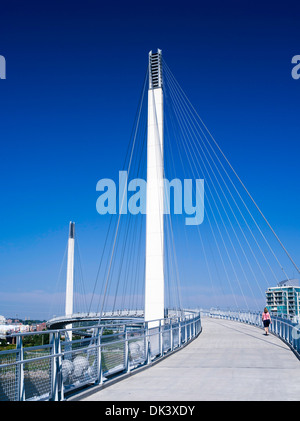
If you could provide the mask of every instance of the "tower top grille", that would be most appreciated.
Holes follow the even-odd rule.
[[[74,222],[70,222],[69,227],[69,238],[74,239],[75,235],[75,224]]]
[[[162,78],[162,51],[158,49],[157,53],[153,54],[151,50],[149,53],[149,89],[162,88],[163,83]]]

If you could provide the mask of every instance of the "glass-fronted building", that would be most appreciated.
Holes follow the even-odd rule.
[[[266,292],[266,305],[268,308],[274,315],[292,318],[300,316],[300,284],[298,279],[292,279],[290,280],[282,281],[275,287],[269,287]]]

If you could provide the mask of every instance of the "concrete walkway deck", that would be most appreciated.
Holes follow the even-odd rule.
[[[265,336],[262,329],[237,322],[214,319],[203,318],[202,322],[203,330],[199,337],[183,349],[171,355],[157,364],[95,393],[81,393],[71,400],[90,401],[235,401],[263,401],[267,400],[276,401],[300,400],[300,362],[287,345],[273,335]]]

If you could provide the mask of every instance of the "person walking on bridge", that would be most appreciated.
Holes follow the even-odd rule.
[[[269,326],[271,322],[271,318],[268,310],[265,306],[263,313],[262,314],[262,319],[264,327],[265,333],[267,336],[269,333]]]

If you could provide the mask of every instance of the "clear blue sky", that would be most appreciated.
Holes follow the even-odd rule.
[[[7,64],[7,80],[0,80],[1,203],[0,232],[0,315],[47,319],[65,248],[69,220],[75,221],[79,238],[85,275],[89,279],[95,278],[107,221],[96,212],[96,182],[102,178],[115,178],[123,163],[147,65],[148,51],[163,49],[164,58],[196,109],[257,201],[298,264],[300,264],[300,230],[299,223],[300,81],[291,78],[292,56],[300,54],[299,33],[300,6],[298,1],[273,2],[243,1],[154,1],[149,3],[140,1],[28,1],[12,0],[1,7],[0,26],[0,54],[5,56]]]

